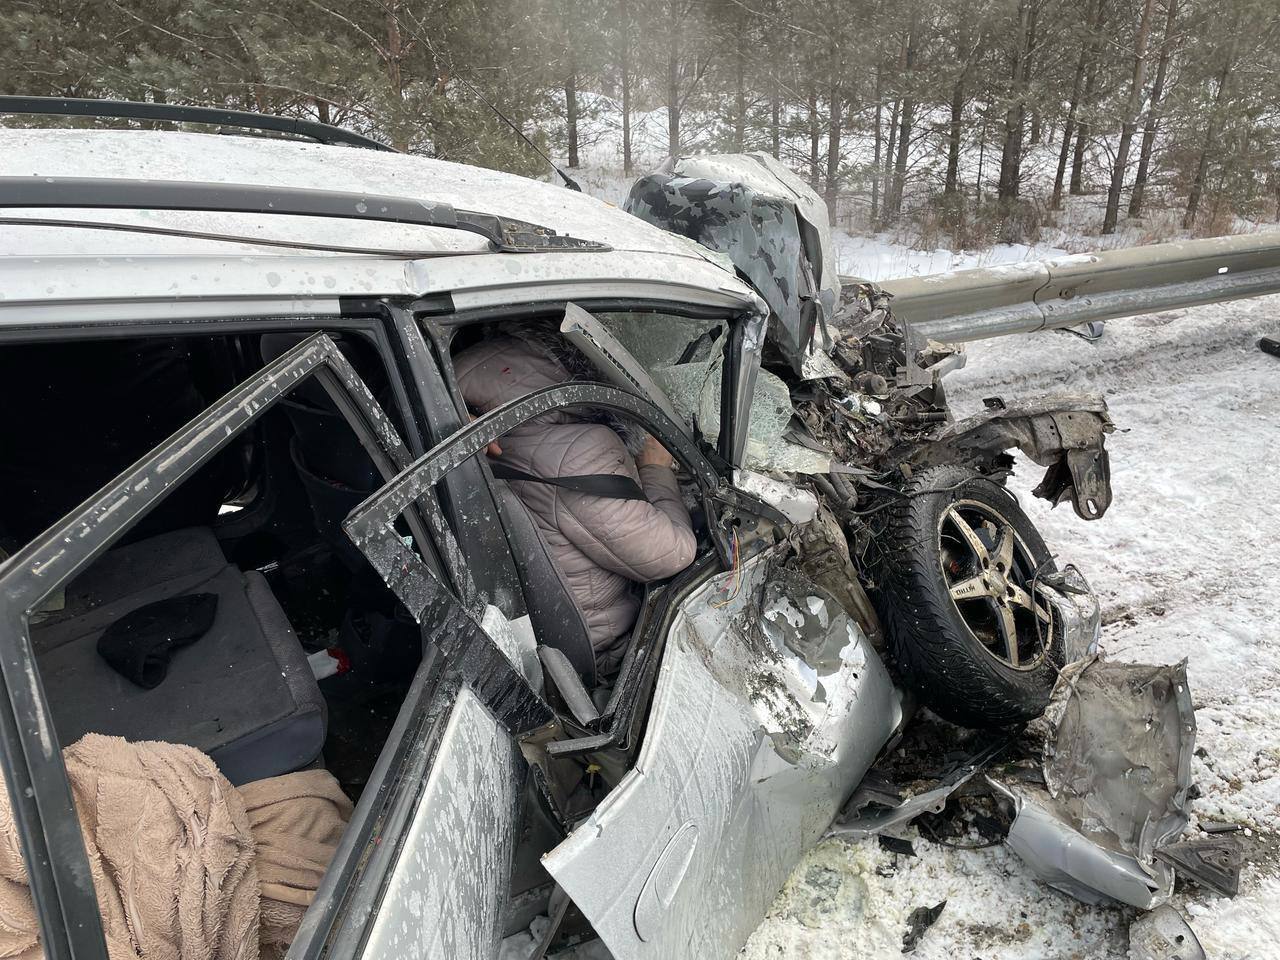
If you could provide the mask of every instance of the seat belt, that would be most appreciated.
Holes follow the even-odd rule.
[[[648,498],[639,484],[630,477],[613,474],[551,477],[547,478],[536,476],[499,461],[490,460],[489,465],[495,478],[499,479],[540,483],[559,487],[588,495],[619,500],[639,500],[648,502]]]

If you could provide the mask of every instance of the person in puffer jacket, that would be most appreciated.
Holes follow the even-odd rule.
[[[606,412],[552,411],[510,430],[489,453],[501,462],[536,477],[574,477],[612,473],[638,481],[648,500],[604,498],[533,481],[510,480],[512,489],[532,515],[585,620],[600,671],[607,674],[619,666],[625,645],[618,642],[632,628],[640,602],[632,584],[671,577],[694,561],[697,541],[677,484],[672,456],[655,440],[632,423]],[[538,389],[576,379],[593,379],[587,359],[555,332],[531,326],[510,327],[461,352],[453,359],[457,381],[467,406],[477,416]]]

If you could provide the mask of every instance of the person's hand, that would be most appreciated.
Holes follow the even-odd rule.
[[[665,467],[671,469],[675,469],[675,461],[665,448],[652,435],[647,435],[641,452],[634,458],[637,468],[650,465]]]
[[[486,454],[490,457],[496,458],[501,456],[502,449],[496,440],[490,442],[486,448]],[[473,423],[476,417],[468,411],[468,420]]]

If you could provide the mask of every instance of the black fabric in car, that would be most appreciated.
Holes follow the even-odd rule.
[[[0,527],[18,545],[25,544],[208,406],[196,383],[189,342],[166,338],[131,339],[12,345],[0,350],[0,379],[8,397],[21,398],[0,420]],[[129,539],[140,539],[170,530],[213,523],[227,488],[229,453],[219,455],[160,502],[129,534]]]
[[[97,640],[97,651],[116,671],[139,686],[149,690],[158,686],[166,677],[171,658],[176,650],[195,642],[207,632],[213,624],[218,602],[217,594],[199,593],[167,598],[139,607],[108,626]]]
[[[243,571],[228,563],[209,528],[175,531],[109,551],[67,587],[65,609],[45,615],[31,627],[31,637],[58,738],[66,746],[90,731],[135,740],[156,740],[188,744],[208,753],[234,785],[303,769],[318,757],[324,745],[327,718],[325,703],[301,645],[263,575],[255,571]],[[159,600],[194,593],[214,593],[218,598],[214,619],[206,635],[172,659],[165,681],[153,689],[141,688],[110,667],[97,651],[97,639],[106,629],[132,611]]]

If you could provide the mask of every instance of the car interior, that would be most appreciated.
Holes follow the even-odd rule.
[[[563,653],[571,670],[557,656],[542,654],[544,672],[550,675],[564,712],[593,736],[607,729],[618,707],[618,677],[626,678],[635,665],[638,644],[642,644],[646,614],[662,590],[662,583],[637,584],[635,590],[642,596],[641,612],[620,667],[599,670],[587,636],[587,628],[560,573],[553,563],[529,511],[523,506],[505,480],[497,480],[494,485],[501,500],[515,559],[525,588],[529,614],[541,643]],[[709,393],[718,408],[719,371],[709,369],[707,357],[724,323],[658,314],[602,313],[596,315],[646,369],[658,373],[663,384],[679,401],[677,407],[692,411],[702,393]],[[703,507],[688,472],[680,468],[676,473],[700,543],[699,555],[707,554],[710,544]],[[475,323],[454,329],[447,345],[451,358],[474,344],[502,330],[502,325]],[[525,327],[545,327],[544,333],[554,341],[562,312],[526,321]],[[559,350],[576,353],[575,347],[561,339]],[[685,426],[693,434],[693,413]],[[713,390],[703,388],[708,380]]]
[[[329,769],[352,800],[360,799],[424,653],[419,627],[340,526],[351,510],[384,484],[378,470],[322,386],[311,378],[289,393],[167,497],[30,617],[29,633],[60,744],[66,747],[87,733],[187,744],[206,752],[235,786],[316,766]],[[0,352],[0,374],[23,404],[13,406],[0,424],[0,559],[25,545],[241,383],[315,332],[293,329],[237,335],[58,340],[7,345]],[[527,786],[522,843],[512,878],[511,930],[545,908],[550,881],[537,858],[601,801],[634,760],[670,617],[682,596],[719,567],[696,488],[682,467],[679,473],[699,541],[698,561],[669,581],[636,585],[642,604],[620,667],[597,671],[585,624],[528,511],[503,480],[493,483],[543,668],[544,694],[562,720],[562,728]],[[722,321],[603,314],[649,369],[669,367],[667,379],[692,428],[697,404],[718,405],[718,394],[708,390]],[[174,601],[211,596],[212,621],[187,645],[171,645],[147,662],[149,686],[100,652],[119,627],[144,612],[165,637],[180,636],[188,612]],[[327,331],[401,433],[408,428],[377,346],[360,332]],[[455,354],[491,330],[479,322],[452,330],[447,349]],[[645,353],[655,319],[671,328],[662,353]]]
[[[32,617],[30,635],[60,742],[66,746],[88,732],[189,744],[209,754],[236,785],[317,765],[327,766],[354,800],[361,792],[422,654],[417,626],[338,526],[352,508],[382,484],[377,469],[318,382],[306,381],[182,485]],[[12,553],[257,370],[307,337],[292,331],[233,337],[52,342],[7,346],[0,354],[5,376],[31,403],[4,419],[2,447],[15,454],[0,464],[0,548]],[[211,594],[216,598],[212,623],[198,639],[170,654],[156,686],[143,687],[99,655],[99,642],[130,613],[147,607],[165,633],[181,628],[172,598]],[[358,335],[335,335],[340,349],[396,418],[385,371],[374,346]]]
[[[508,526],[508,536],[525,591],[530,619],[539,642],[545,695],[561,719],[561,733],[545,747],[546,762],[536,765],[526,787],[521,841],[513,868],[506,925],[508,934],[527,928],[534,916],[545,912],[554,884],[539,859],[605,798],[634,762],[667,635],[667,626],[684,596],[709,575],[720,571],[720,559],[711,546],[704,505],[685,467],[676,471],[699,541],[698,560],[671,579],[635,585],[642,603],[620,664],[612,672],[597,670],[585,624],[562,577],[553,564],[532,516],[505,481],[494,481]],[[695,409],[703,393],[718,407],[719,370],[709,363],[723,323],[661,314],[595,313],[608,330],[664,388],[694,436]],[[450,329],[444,338],[451,357],[501,330],[500,326],[477,322]],[[564,313],[551,312],[524,322],[546,326],[542,333],[553,338]],[[561,927],[566,931],[590,929],[572,908]],[[547,647],[559,648],[571,666],[548,652]]]

